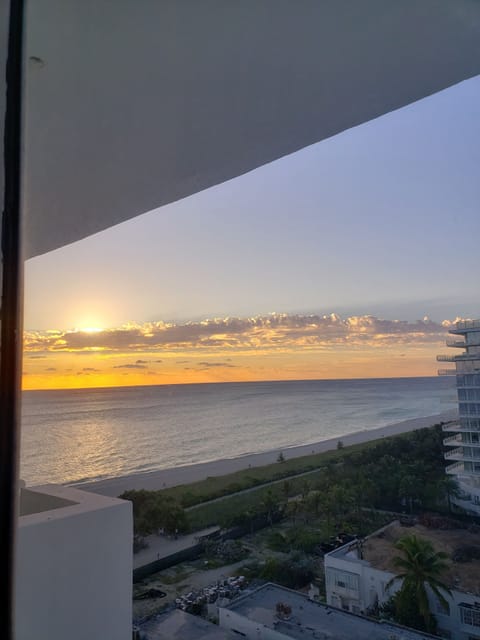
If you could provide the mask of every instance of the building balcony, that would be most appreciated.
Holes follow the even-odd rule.
[[[445,432],[462,433],[460,432],[467,431],[457,422],[453,422],[451,423],[447,423],[442,425],[442,431]]]
[[[462,348],[466,348],[466,343],[464,340],[448,339],[446,341],[446,347]]]
[[[444,453],[444,458],[450,460],[456,460],[463,461],[464,459],[464,454],[463,447],[458,447],[452,450],[451,450]]]
[[[16,573],[16,639],[39,638],[81,640],[92,638],[131,640],[132,600],[132,506],[129,502],[55,484],[21,489],[19,500],[19,513],[17,536],[18,551]]]
[[[462,321],[456,323],[454,328],[449,329],[449,334],[462,334],[471,330],[480,330],[480,320],[468,320]]]
[[[436,360],[439,362],[447,362],[452,363],[460,361],[471,361],[478,360],[480,363],[480,354],[476,353],[463,353],[465,354],[453,355],[437,355]]]
[[[449,465],[445,468],[445,472],[448,474],[460,476],[471,476],[477,478],[480,476],[480,473],[469,469],[466,469],[463,461],[457,461]]]
[[[441,376],[453,376],[457,374],[457,373],[456,369],[452,368],[454,369],[439,369],[438,371],[438,375]]]
[[[457,446],[462,443],[462,438],[461,434],[457,433],[457,434],[452,435],[444,439],[443,440],[443,445],[446,446]]]
[[[449,473],[455,476],[460,475],[465,473],[465,467],[463,463],[464,462],[454,462],[453,464],[449,464],[448,467],[445,467],[445,473]]]
[[[472,447],[472,451],[468,452],[469,451],[465,449],[471,446],[466,444],[463,446],[461,446],[449,451],[444,453],[444,459],[449,460],[468,461],[476,463],[480,462],[480,453],[476,447]]]
[[[480,346],[480,334],[479,337],[475,337],[474,339],[469,341],[468,344],[464,340],[448,339],[446,341],[446,346],[456,348],[465,348],[475,346]]]
[[[455,362],[456,358],[456,356],[452,355],[437,355],[436,358],[437,362]]]

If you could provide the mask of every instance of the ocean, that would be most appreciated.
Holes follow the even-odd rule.
[[[406,420],[440,413],[457,407],[454,382],[451,378],[418,378],[297,381],[175,385],[68,390],[28,391],[23,393],[21,476],[28,485],[90,481],[272,450],[284,451],[293,446],[308,444],[362,430],[367,430]]]

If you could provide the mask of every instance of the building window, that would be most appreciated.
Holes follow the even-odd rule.
[[[470,626],[479,627],[480,629],[480,608],[475,606],[465,604],[459,606],[460,611],[460,615],[462,624]]]
[[[355,590],[358,591],[359,587],[359,579],[358,575],[345,571],[336,570],[331,568],[327,568],[326,575],[327,580],[327,584],[334,589],[338,588],[341,589]]]

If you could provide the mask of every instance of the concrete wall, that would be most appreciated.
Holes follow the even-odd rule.
[[[147,564],[140,566],[133,570],[133,583],[139,582],[148,576],[152,574],[185,561],[190,561],[199,557],[204,550],[204,546],[201,544],[196,544],[164,557],[155,560]]]
[[[132,568],[132,523],[131,502],[95,496],[94,504],[89,504],[92,494],[68,489],[65,496],[74,500],[87,496],[82,503],[22,517],[18,534],[16,598],[16,640],[87,640],[131,640]]]

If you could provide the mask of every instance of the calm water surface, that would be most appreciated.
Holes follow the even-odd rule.
[[[404,378],[389,379],[272,382],[180,385],[99,389],[24,392],[23,403],[21,474],[28,484],[92,480],[194,463],[311,443],[365,429],[371,429],[404,420],[436,414],[456,407],[452,378]]]

